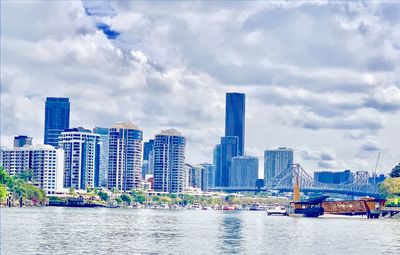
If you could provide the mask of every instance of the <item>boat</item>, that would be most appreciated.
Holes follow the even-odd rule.
[[[253,204],[250,208],[249,210],[252,211],[267,211],[268,207],[266,205],[258,204]]]
[[[202,210],[212,210],[212,207],[208,206],[206,207],[202,207]]]
[[[283,206],[273,206],[275,207],[271,207],[267,208],[267,215],[278,215],[287,216],[288,214],[288,213],[285,207]]]
[[[223,207],[223,210],[235,210],[235,207],[230,205],[227,205]]]

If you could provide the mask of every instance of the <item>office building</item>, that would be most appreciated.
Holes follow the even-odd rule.
[[[151,153],[153,150],[154,143],[154,139],[150,139],[148,142],[144,142],[143,156],[143,160],[149,160],[149,157]]]
[[[226,104],[225,127],[225,137],[232,136],[238,136],[238,151],[237,155],[244,155],[245,141],[245,94],[241,93],[226,93]]]
[[[18,135],[20,136],[15,136],[14,139],[14,147],[22,147],[26,145],[32,145],[32,141],[33,139],[34,138],[23,135]]]
[[[64,130],[69,128],[70,114],[70,105],[69,98],[63,98],[47,97],[45,105],[45,115],[44,144],[48,144],[57,147],[58,145],[59,138],[61,134]]]
[[[115,189],[121,191],[128,191],[139,188],[141,180],[142,157],[143,139],[143,131],[137,126],[130,122],[118,122],[112,126],[109,131],[109,157],[108,178],[107,187],[110,189]]]
[[[213,165],[215,173],[213,183],[214,181],[214,187],[220,187],[221,185],[221,174],[222,168],[221,170],[222,164],[221,163],[222,158],[221,153],[221,145],[219,144],[217,145],[216,145],[213,151]]]
[[[107,187],[107,179],[108,169],[109,159],[108,161],[109,153],[109,130],[108,128],[100,127],[96,127],[93,129],[93,133],[98,134],[99,134],[100,138],[99,139],[100,146],[99,165],[99,185],[103,187]]]
[[[23,147],[16,147],[11,149],[3,148],[2,151],[2,165],[7,172],[12,176],[28,170],[32,171],[32,183],[36,186],[44,190],[48,194],[54,194],[55,192],[63,190],[63,180],[64,158],[64,153],[62,149],[57,149],[49,145],[34,145],[36,146],[27,145]]]
[[[274,177],[278,175],[283,172],[288,171],[292,168],[293,162],[293,150],[288,148],[282,147],[277,149],[271,150],[266,150],[264,153],[264,176],[265,184],[268,185]]]
[[[143,155],[142,172],[143,179],[146,174],[150,174],[153,175],[154,173],[154,149],[153,151],[154,143],[154,139],[150,139],[149,141],[144,143]]]
[[[89,130],[81,128],[73,128],[71,129],[67,129],[63,132],[61,134],[59,141],[59,148],[64,149],[64,188],[73,188],[79,190],[85,190],[89,188],[94,188],[99,186],[100,137],[100,134],[94,134]]]
[[[215,186],[215,170],[213,165],[212,164],[204,163],[199,165],[204,169],[204,174],[206,174],[206,181],[207,181],[205,185],[204,186],[204,190],[208,190],[210,188],[214,188]]]
[[[258,158],[249,156],[238,156],[232,158],[231,166],[229,183],[231,187],[239,187],[243,188],[246,187],[251,188],[255,188],[256,181],[258,178],[258,172],[259,162]]]
[[[232,158],[238,156],[238,137],[236,136],[224,136],[226,137],[221,137],[221,167],[220,186],[225,187],[230,186],[229,182],[230,178],[230,172],[231,162]]]
[[[155,136],[154,143],[154,191],[176,193],[182,192],[184,182],[185,160],[185,137],[179,132],[174,129],[163,130],[163,131]]]
[[[345,170],[340,172],[324,171],[318,171],[314,172],[314,180],[317,182],[329,184],[342,184],[351,182],[353,178],[353,175],[350,170]]]

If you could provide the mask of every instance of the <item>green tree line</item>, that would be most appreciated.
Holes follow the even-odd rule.
[[[10,196],[13,200],[17,200],[21,198],[21,197],[25,200],[30,200],[34,204],[43,204],[46,200],[46,195],[45,191],[31,184],[30,182],[33,181],[33,175],[31,170],[27,170],[14,176],[10,176],[4,169],[3,167],[0,167],[0,203],[2,203]]]

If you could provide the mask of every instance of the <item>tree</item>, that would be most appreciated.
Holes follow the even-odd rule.
[[[160,200],[162,204],[170,204],[171,202],[171,198],[167,196],[161,196]]]
[[[145,194],[137,194],[134,199],[134,201],[142,204],[142,203],[146,201],[146,197]]]
[[[241,200],[237,197],[232,195],[230,195],[225,198],[225,199],[228,203],[235,204],[239,203],[240,201]]]
[[[68,194],[71,196],[76,196],[77,194],[75,189],[74,188],[70,188]]]
[[[182,203],[186,206],[188,204],[194,204],[195,201],[195,197],[192,195],[185,194],[183,195],[183,199]]]
[[[124,201],[119,197],[118,197],[114,200],[119,204],[120,204]]]
[[[130,204],[132,200],[131,196],[127,194],[122,194],[120,197],[121,200],[125,202],[125,204],[130,205]]]
[[[380,188],[383,193],[389,196],[398,195],[400,195],[400,178],[387,178],[380,184]]]
[[[156,195],[152,197],[152,201],[158,203],[160,201],[160,197]]]
[[[7,185],[8,183],[11,179],[11,178],[7,172],[3,167],[0,167],[0,184],[4,184]]]
[[[101,191],[100,192],[99,190],[98,195],[100,198],[102,200],[106,202],[108,202],[109,198],[109,197],[108,193]]]
[[[17,174],[16,177],[17,179],[21,179],[25,181],[25,182],[29,181],[33,181],[33,171],[30,169],[25,169],[25,170]]]
[[[395,178],[400,178],[400,163],[398,163],[392,170],[390,174],[390,177]]]
[[[2,184],[0,184],[0,202],[1,204],[6,197],[7,197],[7,192],[8,194],[6,186]]]

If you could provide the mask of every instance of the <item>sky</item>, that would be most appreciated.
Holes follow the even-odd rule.
[[[114,122],[129,120],[143,129],[145,141],[164,129],[175,128],[187,137],[186,161],[192,164],[211,162],[213,148],[224,134],[225,92],[246,92],[246,154],[259,157],[261,167],[264,150],[285,146],[294,149],[294,160],[310,172],[323,169],[336,171],[345,169],[373,171],[379,151],[381,154],[377,172],[388,173],[400,160],[400,4],[393,1],[282,1],[229,2],[225,1],[186,2],[142,1],[1,1],[1,146],[12,146],[13,136],[22,134],[34,137],[34,143],[43,143],[45,97],[69,97],[71,104],[71,127],[110,127]]]

